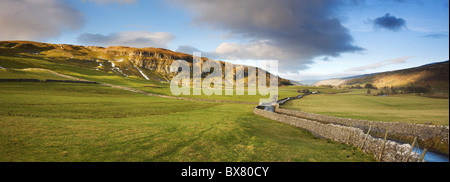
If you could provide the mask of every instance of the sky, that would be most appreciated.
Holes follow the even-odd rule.
[[[0,40],[27,40],[61,44],[105,46],[158,47],[191,54],[195,51],[208,58],[240,64],[256,66],[259,60],[278,60],[279,76],[297,81],[336,78],[415,67],[434,62],[449,60],[449,2],[445,0],[0,0]]]

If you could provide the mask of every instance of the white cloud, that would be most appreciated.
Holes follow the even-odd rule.
[[[364,71],[368,70],[380,68],[385,66],[395,64],[399,64],[406,63],[406,59],[407,60],[414,57],[412,56],[406,56],[408,57],[403,57],[391,59],[374,63],[372,64],[362,66],[351,68],[345,71],[352,72]]]
[[[0,0],[0,40],[45,40],[49,38],[58,38],[64,31],[77,29],[81,27],[83,23],[83,20],[81,12],[69,6],[66,1],[54,0]]]
[[[255,41],[257,42],[246,43],[248,44],[228,43],[223,43],[216,48],[215,53],[222,57],[226,59],[280,59],[282,55],[282,51],[279,50],[278,47],[271,45],[269,41]]]
[[[167,45],[175,38],[172,34],[164,32],[158,32],[136,31],[130,31],[124,32],[114,33],[109,35],[95,34],[86,33],[82,34],[77,38],[77,42],[81,43],[85,45],[108,46],[125,46],[142,48],[144,47],[148,47],[167,48]]]

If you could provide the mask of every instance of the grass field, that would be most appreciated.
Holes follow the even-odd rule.
[[[357,149],[330,141],[316,138],[310,133],[300,129],[257,116],[252,113],[253,105],[214,103],[175,100],[146,96],[118,89],[98,85],[59,83],[5,83],[0,83],[0,161],[309,161],[325,161],[329,162],[342,161],[374,161],[373,157],[362,153]]]
[[[301,161],[305,162],[313,161],[340,162],[353,161],[374,161],[373,157],[362,153],[357,149],[330,141],[316,138],[309,132],[252,114],[254,104],[214,103],[168,99],[147,96],[123,90],[98,85],[58,83],[5,83],[0,83],[0,157],[0,161]],[[48,72],[36,70],[21,70],[25,68],[40,68],[52,70],[63,74],[83,79],[138,89],[150,93],[172,96],[169,84],[156,81],[149,81],[135,76],[123,77],[119,75],[46,60],[45,58],[16,57],[0,56],[0,65],[12,69],[0,69],[0,78],[63,79]],[[289,102],[286,106],[291,108],[304,110],[303,101],[314,101],[306,108],[320,110],[332,107],[322,107],[323,103],[330,105],[338,101],[332,101],[339,98],[349,102],[367,99],[367,109],[356,104],[353,108],[361,109],[360,116],[371,118],[364,113],[372,107],[382,107],[370,104],[370,99],[382,99],[391,98],[367,97],[358,92],[342,93],[346,90],[297,86],[279,87],[279,99],[296,96],[303,93],[298,93],[298,89],[308,89],[312,91],[320,91],[321,95],[312,95],[300,100]],[[207,96],[203,95],[197,96],[183,96],[184,97],[214,100],[222,100],[258,103],[261,96],[237,95]],[[430,100],[424,97],[408,96],[412,98]],[[417,119],[425,117],[415,112]],[[439,109],[443,103],[433,107]],[[448,99],[447,101],[447,119],[448,117]],[[394,117],[406,117],[400,114]],[[435,103],[433,99],[427,104]],[[392,108],[399,107],[394,104]],[[424,104],[418,101],[418,105]]]
[[[367,90],[360,90],[356,89],[348,93],[311,95],[299,100],[295,100],[284,105],[284,108],[300,110],[307,112],[347,118],[362,119],[375,121],[396,122],[401,122],[423,124],[449,125],[449,99],[442,99],[432,98],[414,95],[398,95],[382,97],[376,96],[366,96]]]

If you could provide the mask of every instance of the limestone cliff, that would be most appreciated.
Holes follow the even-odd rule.
[[[60,44],[54,44],[25,41],[0,41],[0,55],[13,55],[35,57],[42,57],[49,58],[56,62],[63,64],[68,64],[93,69],[100,71],[111,72],[125,77],[132,76],[138,76],[149,80],[164,81],[168,81],[177,73],[171,73],[169,68],[173,61],[178,60],[183,60],[188,61],[192,69],[193,56],[188,54],[181,53],[159,48],[136,48],[119,46],[106,48],[97,46],[84,46]],[[279,77],[279,85],[291,85],[290,81]],[[209,60],[206,58],[202,58],[202,62]],[[221,62],[223,69],[226,62]],[[245,75],[249,75],[246,68]],[[202,75],[203,77],[208,75],[208,73]]]

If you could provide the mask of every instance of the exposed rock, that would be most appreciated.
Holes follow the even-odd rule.
[[[124,76],[134,75],[144,78],[149,75],[149,79],[158,81],[163,80],[168,81],[178,73],[170,72],[170,66],[174,60],[184,60],[188,62],[192,70],[193,57],[192,55],[181,53],[159,48],[135,48],[119,46],[105,48],[96,46],[85,46],[58,44],[53,44],[25,41],[0,41],[0,55],[5,54],[13,54],[34,53],[28,56],[44,56],[68,60],[77,65],[83,67],[107,72],[111,71],[119,75]],[[290,81],[279,77],[279,85],[291,85]],[[100,61],[106,61],[111,63],[98,68],[97,66]],[[223,74],[225,69],[225,62],[220,62],[223,68]],[[250,74],[245,68],[245,77]],[[205,77],[209,75],[209,72],[201,75]],[[202,62],[209,60],[203,57]],[[267,72],[267,84],[269,75]]]

